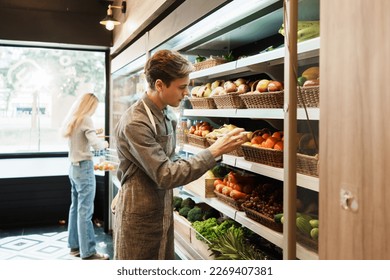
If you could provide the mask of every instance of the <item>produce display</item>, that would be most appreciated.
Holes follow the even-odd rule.
[[[274,184],[266,183],[258,186],[252,191],[250,195],[247,199],[243,204],[244,207],[254,210],[274,220],[274,215],[279,213],[283,211],[283,191],[282,187]]]
[[[310,238],[314,240],[318,240],[319,234],[319,220],[311,215],[297,212],[296,217],[296,226],[299,233],[305,237]],[[284,220],[283,212],[278,214],[274,215],[275,222],[279,222],[283,224]]]
[[[273,230],[283,232],[275,228],[283,228],[283,188],[279,181],[275,183],[271,180],[256,182],[256,176],[244,176],[237,169],[216,177],[210,169],[207,175],[209,179],[209,188],[214,196],[231,206],[236,203],[242,205],[241,209],[234,207],[239,211],[244,211],[247,217],[262,224]],[[191,89],[191,97],[205,109],[246,108],[283,108],[283,94],[284,86],[282,81],[278,81],[271,78],[265,78],[255,81],[245,77],[227,80],[222,77],[196,86]],[[230,219],[222,219],[216,216],[207,219],[201,205],[184,205],[178,200],[174,208],[182,216],[192,223],[192,227],[199,233],[199,239],[208,244],[213,257],[217,259],[267,259],[267,254],[257,250],[249,243],[242,227]],[[250,150],[250,157],[244,154],[244,159],[272,166],[283,168],[283,159],[279,163],[279,156],[283,158],[284,142],[284,134],[282,130],[259,129],[253,131],[245,131],[248,140],[240,149]],[[318,207],[313,203],[306,206],[301,200],[297,199],[297,214],[296,225],[299,235],[316,242],[318,238]],[[214,128],[207,122],[203,121],[192,125],[187,133],[198,136],[214,141],[235,128],[234,124],[225,124],[218,128]],[[303,70],[297,80],[302,93],[314,91],[319,85],[319,66],[310,66]],[[319,36],[319,21],[299,21],[298,26],[298,43]],[[298,153],[312,151],[318,152],[318,143],[310,133],[298,133],[297,138]],[[244,107],[219,104],[237,98],[245,103]],[[318,107],[318,103],[306,101],[303,93],[297,103],[302,104],[315,104],[306,107]],[[247,213],[247,209],[260,215],[260,220],[266,218],[265,224]],[[202,56],[198,56],[195,61],[200,64],[212,60]],[[284,25],[278,31],[284,36]],[[268,220],[278,227],[268,226]],[[215,178],[212,186],[210,178]],[[220,199],[221,196],[228,198],[228,200]],[[203,108],[192,105],[194,109]],[[214,107],[208,106],[213,101]],[[258,156],[258,152],[266,156]],[[230,59],[226,56],[225,62]],[[276,154],[276,160],[272,157]]]
[[[230,197],[235,200],[243,200],[252,192],[255,183],[256,177],[254,176],[241,175],[234,171],[230,171],[227,176],[225,176],[223,180],[217,178],[214,182],[215,191],[224,195]]]
[[[319,37],[320,33],[320,22],[318,21],[298,21],[297,41],[302,42],[306,40],[314,38]],[[279,30],[279,33],[284,36],[285,36],[284,24],[283,23]]]
[[[94,164],[94,170],[107,171],[112,171],[116,170],[117,165],[114,163],[107,161],[102,161],[102,162]]]
[[[220,137],[228,133],[234,129],[238,127],[232,124],[224,124],[223,126],[217,129],[213,129],[212,132],[209,133],[205,135],[205,137],[210,139],[215,140],[219,137]]]
[[[251,88],[251,82],[243,78],[239,78],[233,81],[215,80],[214,82],[205,84],[200,86],[196,86],[191,89],[191,96],[200,98],[203,97],[210,97],[224,95],[230,93],[236,93],[240,94],[250,92]]]
[[[251,146],[253,147],[273,149],[281,151],[283,151],[284,147],[284,138],[283,131],[279,131],[271,132],[270,130],[266,129],[260,129],[262,130],[257,130],[252,133],[248,132],[247,136],[249,141],[245,142],[243,145]]]
[[[194,125],[193,125],[189,128],[188,133],[191,134],[199,136],[204,137],[212,131],[215,129],[207,122],[199,121],[201,122],[198,122]]]
[[[302,72],[301,76],[298,77],[297,81],[299,86],[308,87],[313,86],[317,86],[320,84],[319,73],[319,68],[318,66],[314,66],[308,68]]]
[[[256,87],[254,92],[253,90],[253,93],[264,93],[269,92],[282,91],[284,87],[282,82],[274,80],[262,79],[256,83]]]
[[[220,213],[213,208],[203,203],[197,205],[192,198],[188,197],[184,199],[178,196],[173,196],[173,209],[179,213],[179,215],[185,217],[189,222],[201,221],[206,220],[212,217],[220,217]]]
[[[256,235],[250,230],[243,227],[232,219],[220,217],[222,218],[211,218],[204,221],[197,221],[191,224],[197,233],[196,238],[207,244],[213,258],[217,260],[256,260],[277,259],[281,259],[281,254],[277,254],[278,250],[267,241],[261,238],[252,238]]]
[[[225,233],[217,233],[217,237],[209,243],[209,248],[212,252],[212,256],[217,260],[265,260],[270,259],[265,253],[258,249],[247,241],[244,231],[242,227],[229,227]]]
[[[206,56],[198,55],[195,59],[195,63],[194,65],[195,71],[199,71],[200,70],[205,69],[221,64],[225,63],[234,59],[234,58],[231,53],[222,57],[216,56],[204,57]]]

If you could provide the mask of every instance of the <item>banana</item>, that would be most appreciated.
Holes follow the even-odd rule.
[[[313,38],[318,37],[320,33],[319,26],[313,25],[312,26],[299,30],[297,34],[297,41],[300,42],[304,41],[305,40]]]
[[[298,21],[298,30],[312,26],[319,26],[319,21]]]
[[[299,42],[307,39],[313,38],[319,36],[319,21],[298,21],[298,40]],[[278,31],[281,35],[285,36],[284,24],[282,24],[282,25]],[[315,30],[317,30],[317,34],[316,35],[312,35],[315,33]],[[301,40],[300,37],[303,37]],[[311,35],[307,35],[307,34],[311,34]],[[302,34],[301,36],[299,35]]]

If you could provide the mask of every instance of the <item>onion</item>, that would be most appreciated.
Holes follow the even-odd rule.
[[[232,81],[228,81],[224,83],[224,90],[228,93],[232,92],[236,92],[237,88],[237,87]]]
[[[249,85],[245,84],[241,84],[239,85],[237,90],[239,94],[245,93],[250,91],[250,89]]]

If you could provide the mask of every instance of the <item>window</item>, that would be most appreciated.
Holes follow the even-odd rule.
[[[74,101],[81,93],[92,92],[96,94],[101,102],[94,116],[94,123],[97,128],[105,128],[105,101],[106,77],[105,52],[101,51],[70,50],[58,49],[0,46],[0,154],[8,153],[60,152],[68,151],[66,139],[60,136],[59,131],[63,120]]]

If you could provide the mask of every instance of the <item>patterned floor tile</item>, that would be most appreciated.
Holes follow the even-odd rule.
[[[29,229],[25,231],[16,230],[17,234],[28,232],[32,234],[27,235],[0,236],[0,260],[32,260],[36,259],[45,260],[53,259],[68,260],[79,260],[79,258],[69,255],[69,248],[67,248],[67,240],[68,232],[60,228],[56,231],[54,227],[47,232],[41,228],[36,229],[35,234],[33,229]],[[112,236],[105,233],[102,228],[95,228],[95,232],[97,244],[96,248],[98,252],[108,254],[111,260],[113,255],[112,240]],[[12,232],[6,232],[10,235],[12,235]]]

